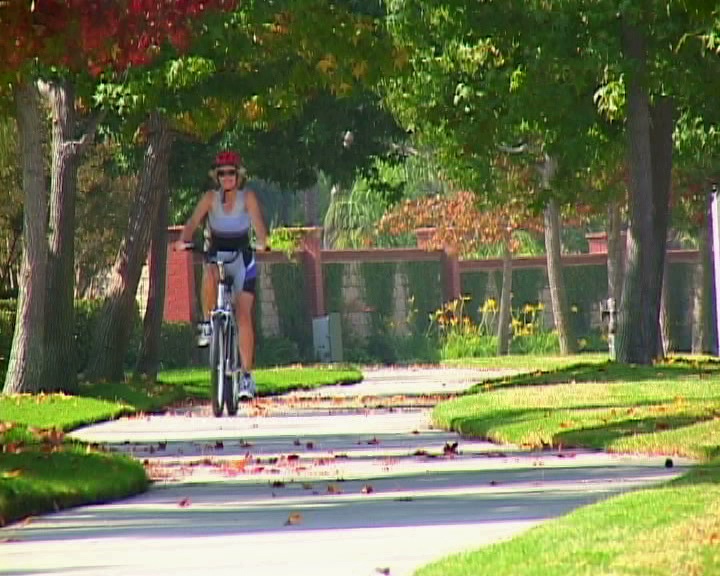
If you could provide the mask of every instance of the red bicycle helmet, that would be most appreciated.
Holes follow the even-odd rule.
[[[213,164],[213,167],[226,166],[234,166],[238,169],[243,163],[242,158],[236,152],[227,150],[229,151],[222,151],[218,153]]]

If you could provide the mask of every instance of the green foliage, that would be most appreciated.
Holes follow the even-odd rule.
[[[270,275],[280,322],[280,329],[282,335],[295,343],[296,350],[288,350],[295,358],[298,354],[303,358],[311,358],[313,354],[313,349],[311,327],[309,320],[309,314],[305,304],[305,279],[300,267],[293,264],[273,264],[270,268]]]
[[[302,362],[307,356],[301,355],[299,346],[297,342],[287,337],[263,337],[259,338],[256,347],[256,365],[259,367],[285,366]]]

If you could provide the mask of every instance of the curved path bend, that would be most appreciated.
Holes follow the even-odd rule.
[[[0,574],[78,576],[227,574],[317,576],[409,575],[418,567],[441,556],[506,539],[537,524],[620,492],[665,480],[684,471],[687,462],[666,470],[663,458],[616,456],[580,451],[528,453],[517,448],[466,439],[430,428],[429,411],[437,401],[496,374],[475,369],[370,369],[363,383],[294,393],[244,406],[238,418],[213,419],[207,406],[188,407],[164,415],[124,419],[84,428],[73,435],[83,440],[101,442],[142,459],[156,482],[148,493],[118,503],[80,508],[38,518],[0,531]]]

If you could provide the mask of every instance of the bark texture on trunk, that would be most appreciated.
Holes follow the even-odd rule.
[[[512,254],[510,248],[508,239],[503,246],[503,259],[502,284],[499,309],[497,351],[498,355],[507,355],[509,351],[511,335],[511,309],[512,287]]]
[[[169,214],[168,164],[161,168],[160,181],[163,191],[153,229],[151,244],[150,267],[150,281],[148,299],[143,324],[143,332],[140,351],[135,372],[136,376],[141,376],[154,381],[157,375],[160,359],[161,333],[164,311],[166,287],[167,253],[167,229]]]
[[[577,344],[573,332],[567,300],[563,275],[561,255],[561,227],[558,207],[555,200],[550,200],[544,211],[545,241],[548,277],[555,325],[559,338],[561,354],[571,354],[577,352]]]
[[[608,209],[608,222],[607,226],[608,248],[607,273],[608,273],[608,297],[614,298],[617,310],[621,303],[625,263],[625,245],[622,241],[622,231],[621,233],[622,222],[619,202],[612,202]]]
[[[661,297],[659,321],[659,328],[658,355],[662,357],[674,351],[674,344],[672,338],[672,331],[670,322],[669,303],[669,293],[668,278],[669,270],[666,262],[664,269],[661,292]]]
[[[89,363],[87,377],[94,380],[122,380],[124,376],[124,360],[130,334],[136,293],[142,269],[148,254],[152,225],[155,220],[162,192],[161,179],[162,167],[167,165],[172,141],[172,134],[165,119],[158,112],[151,114],[147,122],[148,141],[136,195],[131,211],[128,229],[122,241],[113,267],[109,290],[93,340],[93,348]]]
[[[706,217],[699,233],[699,260],[695,267],[693,278],[693,311],[691,352],[695,354],[712,353],[711,341],[712,325],[711,313],[712,307],[712,271],[708,224],[708,220]]]
[[[76,364],[76,353],[74,340],[74,244],[77,177],[79,151],[74,141],[76,125],[74,88],[71,82],[61,80],[48,86],[47,94],[52,120],[51,165],[51,183],[49,207],[48,238],[47,301],[53,304],[47,307],[45,317],[45,361],[44,368],[46,385],[55,390],[74,391],[77,383]]]
[[[644,33],[637,28],[626,24],[624,28],[624,45],[626,56],[634,65],[628,86],[628,125],[631,184],[630,205],[630,228],[627,241],[626,274],[619,317],[617,360],[623,363],[650,364],[657,354],[659,335],[659,321],[662,279],[665,256],[669,209],[670,174],[672,161],[673,102],[667,98],[659,96],[651,107],[647,82],[647,59]]]
[[[38,392],[43,389],[44,321],[46,293],[45,289],[47,262],[47,197],[45,185],[44,161],[42,145],[44,129],[40,95],[36,84],[28,81],[18,85],[14,92],[22,165],[24,213],[23,220],[23,248],[15,328],[3,393],[9,394]]]

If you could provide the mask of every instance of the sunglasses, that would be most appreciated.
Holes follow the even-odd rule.
[[[217,173],[218,177],[231,176],[237,176],[237,171],[235,170],[218,170]]]

